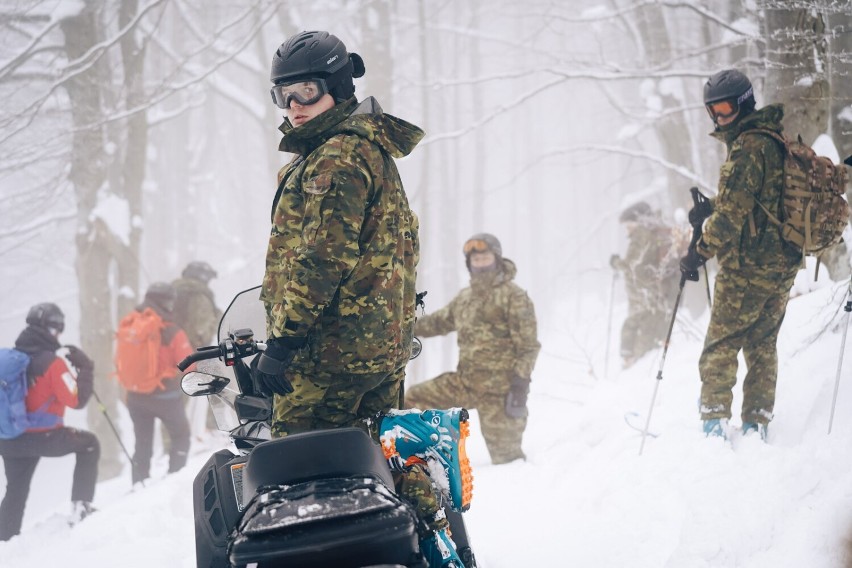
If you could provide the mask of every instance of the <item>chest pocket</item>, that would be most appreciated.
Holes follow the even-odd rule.
[[[305,201],[302,229],[303,242],[308,245],[312,245],[324,239],[327,231],[329,220],[334,211],[333,203],[333,191],[334,181],[331,173],[323,173],[303,181],[301,186]]]

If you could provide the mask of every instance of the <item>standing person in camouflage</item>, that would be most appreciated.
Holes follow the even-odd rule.
[[[622,325],[620,350],[624,368],[628,368],[647,352],[661,345],[667,331],[667,317],[678,286],[678,257],[675,250],[675,234],[673,228],[665,224],[646,202],[638,202],[624,210],[619,219],[628,232],[629,244],[624,258],[614,254],[610,260],[611,266],[624,274],[628,305],[628,316]]]
[[[177,279],[172,283],[177,294],[173,317],[175,323],[185,331],[194,349],[214,343],[217,339],[218,324],[222,314],[216,305],[213,292],[209,286],[209,282],[218,275],[208,262],[194,261],[187,264],[182,273],[181,278]]]
[[[770,105],[756,111],[752,84],[745,75],[735,70],[726,70],[711,76],[704,88],[705,105],[716,127],[713,136],[726,144],[729,156],[721,168],[718,195],[706,210],[690,210],[690,222],[701,221],[706,215],[700,240],[681,261],[681,269],[688,279],[697,280],[699,267],[708,259],[716,255],[719,264],[710,321],[699,366],[702,384],[700,409],[705,435],[726,437],[731,414],[732,390],[736,383],[739,351],[743,351],[747,369],[743,385],[742,426],[744,434],[758,433],[765,441],[767,424],[773,419],[777,374],[777,337],[785,315],[789,293],[801,261],[801,252],[782,241],[780,233],[756,202],[755,196],[777,217],[783,182],[784,148],[770,135],[748,131],[758,128],[781,133],[782,105]]]
[[[493,463],[500,464],[526,458],[522,449],[522,436],[527,424],[528,409],[526,405],[533,368],[540,349],[534,307],[526,292],[513,282],[516,272],[515,263],[503,257],[500,242],[492,234],[482,233],[473,236],[464,245],[463,250],[471,279],[471,286],[464,289],[445,307],[432,314],[419,318],[415,326],[415,335],[422,337],[445,335],[454,331],[458,332],[459,360],[456,372],[446,372],[434,379],[414,386],[406,394],[406,405],[422,408],[456,406],[478,409],[482,431]]]
[[[279,173],[277,190],[272,205],[272,224],[261,296],[267,311],[267,349],[252,361],[253,376],[261,392],[274,395],[273,435],[278,436],[329,428],[370,425],[375,438],[384,414],[398,407],[405,368],[411,352],[416,302],[416,266],[419,260],[418,219],[410,207],[394,159],[408,155],[425,134],[420,128],[383,112],[374,97],[358,102],[353,80],[366,72],[361,57],[328,32],[316,31],[295,34],[278,48],[272,62],[273,101],[286,112],[279,150],[296,155]],[[459,561],[446,531],[448,524],[424,466],[417,463],[395,471],[401,495],[413,504],[421,521],[421,546],[428,558],[449,547],[444,567]]]
[[[208,262],[200,261],[192,261],[186,265],[179,279],[174,280],[172,284],[176,292],[173,320],[186,334],[193,349],[218,343],[218,324],[223,313],[216,306],[214,294],[209,285],[210,280],[217,277],[217,273]],[[217,427],[211,406],[205,401],[198,398],[185,397],[184,404],[187,408],[192,431],[198,435],[204,430],[215,431]],[[163,436],[167,437],[165,429]]]

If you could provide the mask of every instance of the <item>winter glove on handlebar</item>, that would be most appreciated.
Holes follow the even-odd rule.
[[[259,391],[266,396],[270,396],[274,394],[285,395],[293,392],[293,388],[288,379],[284,376],[284,372],[289,366],[297,350],[305,344],[306,339],[302,337],[283,337],[268,339],[266,350],[253,359],[250,367],[253,379]]]
[[[513,418],[525,418],[528,414],[526,405],[529,392],[530,380],[517,376],[511,379],[510,389],[506,396],[505,405],[505,412],[508,417]]]

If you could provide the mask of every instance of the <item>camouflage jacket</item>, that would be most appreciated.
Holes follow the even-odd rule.
[[[801,259],[801,253],[782,241],[778,228],[771,223],[754,199],[758,198],[775,216],[779,216],[783,178],[784,151],[780,143],[766,134],[742,132],[756,128],[769,129],[780,133],[782,129],[783,107],[779,105],[769,105],[712,134],[716,138],[725,143],[728,150],[727,160],[721,167],[718,193],[714,200],[714,210],[703,226],[703,233],[698,245],[699,252],[706,257],[717,256],[720,267],[757,273],[794,271]]]
[[[541,345],[537,339],[537,325],[533,304],[526,292],[512,281],[516,273],[516,267],[512,261],[504,258],[502,264],[489,286],[465,288],[446,306],[431,314],[419,318],[415,326],[415,334],[421,337],[445,335],[454,331],[458,331],[459,361],[459,370],[485,370],[512,371],[522,378],[530,378]]]
[[[297,353],[292,366],[307,371],[318,367],[328,372],[371,373],[396,370],[406,363],[410,353],[414,319],[416,267],[419,260],[418,221],[409,204],[393,158],[408,155],[424,135],[421,129],[383,112],[371,96],[359,105],[354,97],[295,129],[285,120],[279,150],[295,153],[297,157],[279,172],[279,184],[272,212],[272,225],[261,297],[267,308],[268,337],[307,336],[307,346]]]
[[[174,322],[184,330],[194,348],[210,345],[217,339],[218,324],[222,314],[216,306],[213,293],[207,285],[194,278],[179,278],[172,283],[177,293],[174,312]]]

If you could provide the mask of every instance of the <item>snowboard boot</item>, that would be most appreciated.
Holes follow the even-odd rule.
[[[473,488],[473,476],[469,460],[466,454],[465,443],[469,434],[468,411],[462,408],[453,408],[448,410],[391,410],[380,419],[379,436],[385,456],[391,462],[400,459],[405,462],[420,460],[425,461],[435,484],[448,499],[453,510],[464,511],[469,510]]]
[[[431,536],[420,541],[421,552],[430,568],[465,568],[464,564],[461,560],[456,551],[455,546],[452,540],[447,534],[447,530],[441,530],[431,534]]]
[[[759,423],[751,422],[743,422],[742,429],[742,433],[743,437],[749,437],[755,435],[755,434],[759,435],[761,440],[765,442],[767,435],[767,425]]]
[[[718,437],[727,440],[727,431],[726,433],[728,419],[723,418],[721,419],[717,418],[704,420],[703,425],[703,431],[706,437]]]
[[[69,526],[74,526],[86,518],[93,513],[97,511],[90,502],[82,501],[74,501],[72,504],[72,512],[68,522]]]

